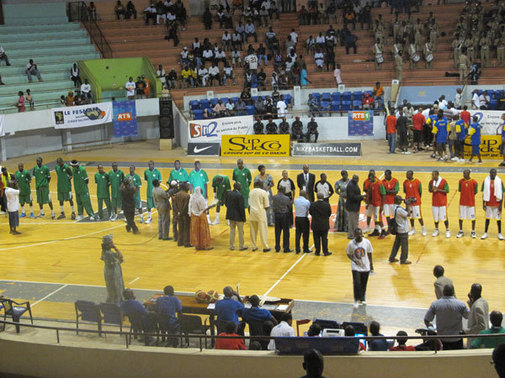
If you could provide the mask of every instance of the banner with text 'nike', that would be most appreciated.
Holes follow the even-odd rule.
[[[238,117],[230,117],[202,120],[192,120],[188,122],[188,143],[221,143],[221,135],[248,135],[253,134],[253,116],[240,116]]]
[[[218,143],[188,143],[187,151],[187,155],[213,156],[219,156],[220,152],[220,144]]]

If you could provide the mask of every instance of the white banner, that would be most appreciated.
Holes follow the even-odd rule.
[[[205,143],[212,142],[221,143],[221,135],[248,135],[253,134],[253,116],[238,116],[204,120],[192,120],[188,122],[188,143]]]
[[[3,137],[5,134],[5,115],[0,115],[0,137]]]
[[[112,115],[113,111],[112,102],[105,102],[94,104],[84,105],[68,107],[56,108],[51,109],[53,118],[54,127],[57,129],[65,129],[83,127],[98,125],[112,122]]]
[[[476,115],[479,119],[478,121],[482,127],[481,131],[482,135],[497,135],[501,134],[502,129],[504,121],[501,118],[503,111],[474,110],[469,110],[472,116]]]

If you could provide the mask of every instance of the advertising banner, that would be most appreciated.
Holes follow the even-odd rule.
[[[503,121],[501,117],[504,112],[502,111],[475,110],[474,110],[469,110],[472,116],[478,116],[478,121],[482,127],[481,131],[482,135],[497,135],[501,134],[502,129]]]
[[[501,143],[501,135],[482,135],[481,138],[480,150],[482,159],[501,159],[500,150],[499,150]],[[466,139],[464,147],[464,156],[467,160],[471,157],[472,149],[469,139]],[[479,160],[475,157],[474,157],[474,162]]]
[[[220,143],[188,143],[187,151],[187,155],[191,155],[212,156],[219,156],[220,148]]]
[[[292,156],[320,156],[343,157],[354,157],[361,156],[361,143],[297,143],[293,145],[292,152]]]
[[[117,101],[113,102],[113,119],[114,137],[120,137],[137,136],[138,132],[136,112],[136,101],[132,100],[128,101]]]
[[[369,111],[348,111],[348,136],[373,136],[373,112]]]
[[[53,117],[54,127],[57,129],[64,129],[75,128],[99,125],[112,122],[112,102],[101,103],[84,105],[51,109]]]
[[[220,143],[222,135],[248,135],[253,134],[253,116],[240,116],[238,117],[229,117],[205,120],[193,120],[188,122],[188,142],[193,143],[211,142],[216,143]]]
[[[290,135],[285,135],[223,135],[221,142],[221,156],[279,156],[284,157],[289,156],[290,150]]]

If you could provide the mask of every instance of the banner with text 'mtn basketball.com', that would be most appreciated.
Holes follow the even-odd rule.
[[[290,155],[290,135],[274,135],[222,135],[221,144],[221,156],[249,157],[250,156],[274,156],[285,157]]]

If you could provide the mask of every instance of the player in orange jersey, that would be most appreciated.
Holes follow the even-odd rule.
[[[459,231],[456,238],[460,238],[464,235],[462,227],[463,225],[463,220],[472,220],[472,230],[471,234],[472,238],[476,238],[475,227],[476,220],[475,215],[475,196],[478,191],[478,186],[477,181],[471,178],[469,169],[465,169],[463,172],[463,178],[459,180],[458,190],[460,193],[460,202],[459,225]]]
[[[376,177],[374,173],[369,173],[366,194],[367,212],[366,210],[367,219],[373,217],[374,221],[375,227],[374,231],[367,236],[378,236],[382,240],[385,236],[385,232],[383,223],[381,217],[383,201],[383,193],[381,193],[382,182]]]
[[[436,170],[432,172],[432,179],[429,183],[429,192],[432,193],[432,209],[434,222],[435,226],[435,230],[431,236],[436,237],[440,234],[438,228],[439,221],[443,221],[446,227],[446,237],[450,239],[449,222],[447,216],[447,195],[449,192],[449,187],[447,181],[440,176],[439,171]]]
[[[501,233],[501,213],[503,201],[503,194],[505,190],[502,180],[497,175],[497,170],[492,168],[489,175],[483,182],[481,190],[483,194],[483,209],[485,210],[486,214],[485,232],[481,237],[481,239],[486,239],[490,221],[492,219],[496,219],[498,231],[498,239],[503,240],[505,239]]]
[[[416,200],[408,204],[407,208],[408,208],[411,226],[411,230],[408,235],[412,235],[416,233],[414,223],[417,218],[422,228],[422,235],[425,236],[427,235],[423,219],[420,204],[421,206],[422,186],[421,181],[415,178],[412,170],[408,170],[406,174],[406,179],[403,183],[403,189],[405,194],[405,198],[412,199]]]
[[[394,208],[394,200],[395,196],[399,191],[399,184],[397,179],[392,177],[392,173],[389,169],[384,172],[385,177],[382,181],[382,186],[381,191],[383,194],[383,211],[387,221],[388,227],[389,229],[389,224],[391,216],[393,216]]]

